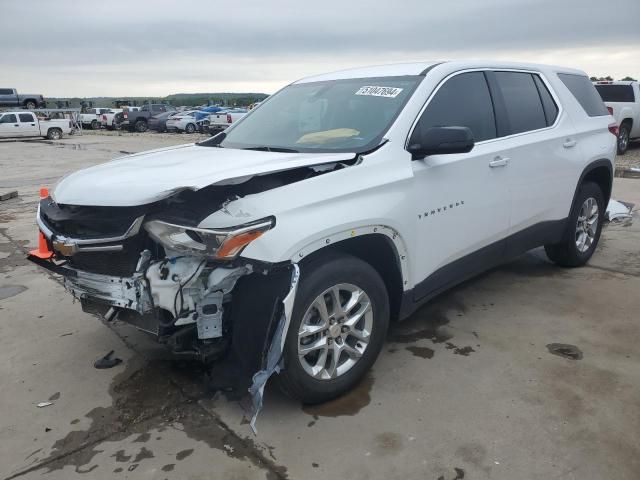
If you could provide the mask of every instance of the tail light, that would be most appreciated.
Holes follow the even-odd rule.
[[[226,119],[227,123],[231,124],[232,122],[232,118],[231,114],[227,114],[226,117]]]
[[[608,106],[609,107],[606,107],[610,115],[613,115],[614,111],[613,113],[613,108]]]
[[[126,119],[128,119],[128,112],[126,111],[123,112],[123,117]]]
[[[106,114],[103,114],[102,116],[102,120],[106,121],[107,119],[107,118]]]
[[[615,123],[611,123],[613,124],[609,124],[608,128],[610,132],[611,133],[615,136],[618,137],[619,132],[619,128],[617,124]]]

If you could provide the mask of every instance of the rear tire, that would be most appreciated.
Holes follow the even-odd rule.
[[[549,259],[562,267],[578,267],[584,265],[592,256],[597,246],[601,233],[605,210],[604,197],[601,189],[595,182],[584,182],[579,190],[569,217],[564,238],[560,243],[552,245],[545,245],[545,251]]]
[[[137,120],[134,125],[134,127],[135,131],[139,133],[143,133],[147,131],[148,127],[147,122],[143,120]]]
[[[47,135],[47,139],[52,140],[57,140],[61,139],[63,135],[61,130],[58,128],[52,128],[48,130]]]
[[[627,150],[629,145],[631,126],[629,122],[624,122],[620,125],[619,132],[617,142],[617,153],[622,156]]]
[[[91,129],[94,130],[98,130],[100,127],[100,125],[97,120],[93,120],[91,123]]]
[[[353,256],[333,253],[302,265],[299,285],[283,352],[284,368],[278,376],[278,384],[285,394],[306,404],[314,404],[324,402],[346,393],[359,383],[378,357],[384,343],[389,323],[389,300],[385,285],[377,271],[367,263]],[[311,349],[306,355],[299,350]],[[323,304],[325,314],[321,312]],[[323,345],[316,349],[315,345]]]
[[[186,125],[185,130],[186,133],[191,134],[195,132],[196,128],[194,124],[190,123]]]

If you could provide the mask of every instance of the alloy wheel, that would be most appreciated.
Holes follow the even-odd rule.
[[[303,316],[298,333],[298,358],[306,373],[318,380],[331,380],[343,375],[353,367],[362,357],[369,344],[373,326],[373,312],[371,302],[367,294],[354,284],[336,284],[316,297]]]
[[[598,226],[599,216],[599,211],[597,201],[592,197],[590,197],[585,200],[580,209],[577,221],[575,239],[576,247],[580,253],[584,253],[589,250],[595,239]]]

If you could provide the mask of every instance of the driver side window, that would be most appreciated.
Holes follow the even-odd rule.
[[[440,126],[462,126],[467,127],[472,131],[475,142],[496,138],[496,125],[494,111],[487,81],[483,72],[470,72],[457,75],[447,80],[437,91],[427,106],[419,121],[421,128],[426,128]]]
[[[0,123],[16,123],[17,121],[15,114],[6,114],[0,118]]]

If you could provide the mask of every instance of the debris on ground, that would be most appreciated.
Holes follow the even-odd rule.
[[[46,407],[54,404],[52,403],[54,402],[41,402],[37,404],[37,407],[40,408]]]
[[[577,347],[573,345],[557,343],[553,343],[545,345],[550,353],[570,360],[580,360],[583,358],[583,354],[581,350]]]
[[[18,191],[16,190],[11,190],[13,191],[4,192],[0,192],[0,201],[3,201],[8,200],[12,198],[14,198],[18,196]]]
[[[611,222],[622,222],[627,221],[632,219],[632,211],[634,204],[619,201],[611,199],[608,204],[605,215],[606,219]]]
[[[97,369],[105,369],[112,368],[123,362],[120,358],[110,358],[115,353],[113,349],[104,356],[94,362],[94,367]]]

